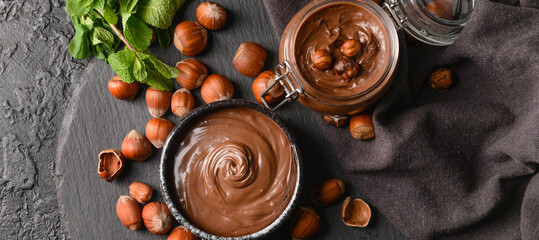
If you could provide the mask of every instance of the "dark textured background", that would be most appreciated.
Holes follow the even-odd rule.
[[[101,180],[96,173],[98,152],[106,148],[119,148],[123,138],[132,128],[142,132],[150,116],[146,110],[141,89],[136,101],[119,101],[110,96],[105,85],[114,74],[111,68],[102,61],[97,59],[73,60],[67,49],[73,30],[64,8],[65,2],[56,0],[36,1],[20,1],[0,0],[0,230],[0,239],[166,239],[149,234],[145,229],[135,232],[127,230],[116,217],[115,207],[118,196],[127,194],[130,181],[141,181],[158,188],[158,151],[144,163],[130,162],[124,173],[112,184]],[[218,1],[228,9],[230,19],[224,30],[210,32],[208,48],[197,58],[207,65],[210,72],[224,74],[233,82],[237,98],[253,99],[250,89],[251,78],[244,77],[234,70],[231,60],[239,43],[247,41],[257,41],[269,51],[265,69],[271,69],[277,62],[278,43],[261,0],[243,1]],[[298,137],[305,164],[305,190],[302,196],[301,205],[309,205],[308,196],[311,189],[322,180],[342,175],[310,111],[294,102],[278,112]],[[406,239],[380,213],[374,205],[371,225],[364,229],[346,227],[340,220],[339,213],[340,203],[325,208],[316,208],[324,221],[317,239]],[[153,46],[150,50],[170,65],[185,58],[174,47],[164,50]],[[194,20],[194,11],[200,1],[188,1],[176,16],[175,21]],[[283,227],[270,237],[275,240],[289,238]],[[362,198],[361,189],[348,189],[345,195]],[[198,105],[202,104],[198,90],[194,90]],[[159,190],[152,200],[161,200]],[[170,112],[166,117],[177,122]]]

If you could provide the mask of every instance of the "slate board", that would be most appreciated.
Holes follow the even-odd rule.
[[[113,70],[101,60],[94,59],[87,67],[80,84],[76,85],[59,133],[58,156],[56,165],[57,191],[62,222],[70,239],[163,239],[167,237],[151,235],[147,230],[131,231],[126,229],[118,219],[115,210],[117,200],[120,195],[128,195],[128,187],[131,182],[136,181],[147,183],[155,189],[152,201],[162,201],[159,188],[158,169],[160,150],[155,150],[151,157],[144,162],[135,162],[129,161],[124,173],[112,183],[101,180],[97,174],[97,155],[101,150],[109,148],[119,149],[123,139],[132,128],[144,133],[146,123],[151,117],[146,108],[144,100],[144,88],[140,89],[135,101],[121,101],[114,98],[108,93],[107,82],[114,74]],[[255,41],[269,51],[265,69],[272,69],[277,64],[278,40],[271,26],[262,1],[248,0],[250,1],[219,1],[228,11],[229,20],[223,30],[209,32],[208,46],[201,55],[194,57],[200,60],[207,66],[210,73],[218,73],[226,76],[232,81],[235,88],[235,98],[254,99],[251,92],[251,83],[253,79],[240,75],[231,64],[232,59],[237,48],[242,42]],[[297,137],[305,168],[304,190],[301,196],[300,205],[310,206],[310,192],[317,183],[330,178],[341,178],[341,172],[313,117],[315,113],[297,103],[292,103],[277,111]],[[370,225],[364,229],[347,227],[342,223],[339,213],[341,198],[339,202],[324,208],[316,208],[322,219],[322,227],[314,239],[406,239],[376,208],[374,204],[365,199],[372,206],[373,214]],[[170,65],[186,58],[172,46],[167,50],[155,46],[149,50]],[[194,15],[196,7],[201,1],[188,1],[180,10],[176,16],[173,26],[183,20],[196,20]],[[281,227],[267,239],[290,239],[286,227]],[[362,197],[360,189],[353,189],[349,185],[345,196]],[[204,104],[198,89],[193,91],[198,106]],[[180,119],[169,112],[165,117],[170,120],[177,123]]]

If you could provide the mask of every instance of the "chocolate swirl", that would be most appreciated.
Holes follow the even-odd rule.
[[[207,187],[214,193],[218,193],[223,199],[223,188],[219,185],[226,184],[236,188],[242,188],[248,186],[252,182],[257,170],[256,165],[252,163],[254,159],[252,152],[247,146],[243,146],[236,144],[224,143],[211,151],[204,159],[202,165],[203,171],[203,178]]]
[[[184,137],[174,164],[174,180],[179,203],[185,216],[195,225],[206,232],[219,236],[232,237],[246,235],[259,231],[273,222],[285,209],[293,194],[296,178],[296,168],[292,148],[286,135],[275,122],[261,113],[247,108],[230,108],[213,112],[201,118]]]

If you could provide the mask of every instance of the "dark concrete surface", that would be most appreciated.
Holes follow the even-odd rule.
[[[114,210],[118,196],[128,194],[128,185],[133,181],[145,182],[156,189],[152,202],[162,200],[158,186],[159,149],[145,162],[130,162],[122,175],[113,184],[102,181],[96,173],[98,152],[106,148],[119,148],[123,138],[132,128],[144,133],[145,124],[150,118],[143,100],[144,87],[135,101],[118,101],[107,92],[106,82],[115,74],[110,67],[99,59],[73,60],[67,49],[73,30],[63,8],[66,3],[52,0],[40,1],[16,1],[0,0],[0,220],[0,239],[165,239],[166,237],[153,236],[145,230],[129,231],[119,221]],[[269,51],[265,69],[271,69],[277,62],[278,42],[261,1],[249,0],[245,1],[217,1],[228,9],[230,19],[224,29],[210,33],[208,46],[202,54],[196,57],[207,65],[210,72],[224,74],[233,82],[236,92],[235,98],[253,99],[250,88],[251,79],[237,73],[230,62],[240,42],[256,41]],[[305,165],[305,183],[300,205],[309,205],[310,190],[320,181],[340,176],[340,171],[313,117],[313,113],[298,103],[292,103],[277,112],[297,136]],[[346,227],[341,221],[339,214],[340,202],[325,208],[315,208],[322,217],[322,227],[315,239],[406,239],[376,208],[367,198],[373,209],[373,217],[369,226],[363,229]],[[152,52],[171,65],[185,58],[172,45],[169,49],[151,48]],[[194,13],[199,1],[188,1],[176,16],[174,23],[195,19]],[[269,239],[290,239],[285,228],[281,227]],[[361,189],[353,189],[349,185],[345,195],[362,198]],[[198,90],[194,90],[197,105],[203,104]],[[165,117],[176,123],[179,119],[169,112]]]

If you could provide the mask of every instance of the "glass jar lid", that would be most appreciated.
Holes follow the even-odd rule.
[[[397,29],[403,29],[409,34],[420,41],[431,45],[440,46],[444,46],[451,45],[460,35],[473,10],[476,0],[387,0],[383,7],[392,18]]]

